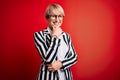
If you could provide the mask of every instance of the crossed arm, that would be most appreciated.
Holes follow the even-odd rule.
[[[68,35],[69,39],[68,37],[69,43],[69,49],[68,54],[69,54],[64,60],[60,61],[54,61],[54,60],[56,57],[57,52],[59,43],[60,43],[60,39],[53,37],[52,38],[51,43],[49,47],[47,46],[43,36],[42,32],[38,33],[37,31],[34,35],[34,38],[35,44],[39,52],[43,59],[47,64],[48,68],[49,71],[53,71],[61,69],[65,69],[71,66],[75,63],[76,63],[77,59],[77,56],[72,45],[72,43],[70,38]]]

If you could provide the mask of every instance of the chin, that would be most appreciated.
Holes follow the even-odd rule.
[[[54,28],[58,28],[62,25],[53,25],[56,27]]]
[[[59,28],[61,26],[57,26],[54,28]]]

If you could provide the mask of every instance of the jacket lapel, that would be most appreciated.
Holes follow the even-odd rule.
[[[45,40],[48,47],[49,47],[51,41],[51,37],[52,38],[50,34],[52,33],[50,32],[49,28],[46,28],[44,31],[45,36]]]

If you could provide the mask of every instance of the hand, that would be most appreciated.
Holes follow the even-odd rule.
[[[46,65],[48,66],[48,70],[50,71],[54,71],[58,70],[62,67],[62,63],[59,61],[55,61],[54,63]]]
[[[62,30],[60,27],[56,28],[53,27],[52,30],[52,36],[54,36],[54,35],[58,37],[60,36],[63,31]]]

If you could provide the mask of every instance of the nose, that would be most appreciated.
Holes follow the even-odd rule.
[[[55,21],[59,21],[59,16],[56,16],[55,19]]]

